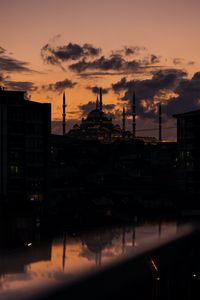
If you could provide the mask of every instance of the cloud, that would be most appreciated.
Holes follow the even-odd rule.
[[[88,103],[79,105],[80,110],[81,110],[83,115],[88,114],[90,111],[95,109],[96,107],[96,102],[94,101],[89,101]]]
[[[29,63],[18,60],[11,57],[6,54],[6,50],[4,48],[0,47],[0,70],[3,72],[33,72],[33,70],[32,70],[28,67]]]
[[[18,91],[36,91],[37,89],[37,88],[33,82],[25,81],[12,81],[10,78],[10,76],[5,76],[4,74],[0,74],[0,84],[2,84],[5,88]]]
[[[60,93],[64,91],[64,90],[68,88],[72,88],[78,83],[76,82],[72,82],[72,81],[68,79],[64,79],[63,81],[58,81],[54,83],[51,83],[47,85],[43,85],[42,88],[43,89],[49,91],[57,92]]]
[[[63,61],[64,62],[70,60],[77,60],[82,58],[98,56],[100,54],[101,50],[100,48],[97,48],[90,44],[86,43],[81,46],[81,45],[73,43],[69,43],[66,45],[54,47],[48,43],[42,47],[41,52],[41,56],[44,62],[55,65],[61,65]]]
[[[79,73],[84,73],[84,72],[93,70],[98,71],[96,70],[103,72],[97,74],[102,75],[110,75],[109,73],[110,71],[114,71],[116,72],[112,75],[119,75],[119,73],[124,72],[125,74],[132,73],[144,73],[145,69],[148,68],[155,67],[153,66],[159,62],[160,62],[160,58],[158,56],[154,55],[153,54],[149,56],[142,59],[139,59],[127,60],[122,54],[114,52],[116,53],[112,53],[109,57],[102,56],[96,59],[88,61],[88,60],[84,58],[75,63],[69,65],[69,69],[74,72]]]
[[[82,113],[82,115],[84,115],[88,114],[88,113],[96,108],[96,101],[89,101],[89,102],[85,104],[79,105],[79,107]],[[109,112],[110,112],[115,108],[115,104],[103,104],[103,110]]]
[[[153,64],[160,63],[160,57],[156,55],[152,54],[150,57],[150,63]]]
[[[100,71],[101,72],[89,72],[81,73],[79,74],[81,78],[88,79],[92,78],[90,77],[94,78],[99,79],[103,77],[104,76],[110,76],[123,75],[123,76],[127,75],[127,72],[107,72],[109,71],[104,72]]]
[[[179,81],[179,80],[187,75],[186,71],[175,69],[164,69],[166,70],[162,70],[154,71],[151,79],[139,80],[133,80],[127,81],[126,77],[123,77],[121,80],[114,84],[112,84],[112,87],[115,92],[119,92],[127,89],[126,93],[131,91],[129,90],[133,89],[139,92],[141,98],[150,98],[152,99],[157,92],[158,91],[162,89],[173,89]],[[125,95],[122,100],[127,100],[126,94]]]
[[[10,77],[6,76],[5,78],[5,75],[1,73],[0,74],[0,83],[3,84],[4,84],[7,79],[8,78]]]
[[[37,89],[37,88],[33,82],[23,81],[25,82],[19,81],[6,81],[5,84],[7,88],[18,91],[36,91]]]
[[[79,73],[89,70],[114,71],[120,72],[123,71],[137,71],[139,70],[141,66],[141,62],[136,60],[127,61],[119,54],[112,54],[107,59],[104,55],[92,61],[88,61],[85,59],[81,60],[76,63],[70,65],[69,68],[72,71]]]
[[[164,108],[164,112],[169,116],[176,113],[181,113],[197,109],[200,109],[200,72],[196,72],[191,79],[185,79],[181,80],[175,90],[175,93],[178,94],[178,97],[171,98],[167,105]]]
[[[143,47],[137,46],[125,46],[121,49],[113,51],[112,50],[110,55],[107,56],[103,55],[99,56],[102,51],[102,49],[91,44],[86,43],[82,45],[70,42],[69,44],[58,46],[54,46],[50,43],[45,44],[41,49],[41,56],[44,62],[48,63],[52,65],[56,65],[61,67],[63,71],[66,71],[66,68],[73,72],[79,73],[81,76],[86,78],[92,76],[96,76],[95,73],[98,73],[98,76],[111,75],[118,75],[124,72],[125,74],[134,72],[139,73],[143,73],[145,69],[153,67],[160,62],[160,57],[154,54],[149,55],[143,58],[137,59],[130,59],[131,55],[138,56],[142,50],[147,50]]]
[[[168,103],[170,100],[168,96],[167,96],[170,92],[174,94],[178,93],[178,87],[187,75],[185,71],[177,69],[168,69],[164,70],[153,71],[152,78],[143,80],[132,80],[128,81],[126,77],[124,77],[119,81],[114,84],[112,84],[112,88],[114,92],[119,93],[123,92],[124,94],[121,99],[122,100],[128,101],[129,106],[131,109],[131,104],[133,92],[134,91],[136,92],[137,104],[137,110],[140,117],[154,118],[157,111],[157,107],[155,104],[166,97]],[[131,113],[130,108],[127,114]]]
[[[189,60],[188,65],[194,65],[196,63],[194,61],[190,61]]]
[[[92,93],[97,94],[99,94],[100,88],[102,87],[96,86],[88,86],[87,89],[92,91]],[[102,92],[103,94],[107,94],[109,92],[109,88],[102,88]]]
[[[5,49],[4,48],[0,46],[0,54],[1,54],[5,53]]]
[[[145,50],[146,49],[145,47],[135,46],[129,46],[131,47],[125,46],[123,50],[125,55],[128,56],[137,54],[135,55],[138,55],[141,50]]]
[[[103,105],[104,109],[110,111],[108,110],[113,110],[115,108],[115,104],[105,104]]]
[[[173,60],[173,64],[176,65],[180,65],[184,63],[184,59],[180,58],[174,58]]]

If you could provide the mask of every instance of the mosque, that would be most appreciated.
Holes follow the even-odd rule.
[[[127,140],[134,139],[141,140],[147,144],[154,144],[158,142],[158,140],[154,137],[142,137],[136,136],[136,105],[135,92],[133,92],[132,99],[132,132],[126,129],[126,115],[125,108],[123,108],[122,115],[122,122],[121,126],[118,124],[113,124],[112,118],[107,114],[103,110],[102,90],[100,87],[99,93],[96,100],[96,108],[89,112],[87,116],[81,120],[80,125],[76,124],[66,133],[66,104],[65,93],[63,93],[63,124],[63,135],[76,139],[83,140],[97,140],[102,143],[109,143],[118,140]],[[161,114],[160,116],[159,129],[160,134],[159,142],[161,139]]]
[[[67,136],[78,139],[85,140],[97,140],[104,143],[113,141],[121,139],[129,139],[135,136],[135,95],[133,95],[133,132],[126,130],[126,117],[125,110],[123,107],[122,118],[122,127],[118,124],[113,124],[112,118],[106,114],[103,110],[102,88],[100,90],[96,100],[96,108],[88,113],[88,115],[84,118],[82,118],[80,125],[76,124],[72,127],[67,134]],[[66,111],[65,94],[63,94],[63,135],[66,135],[65,129],[66,125],[66,121],[65,119],[66,115]]]

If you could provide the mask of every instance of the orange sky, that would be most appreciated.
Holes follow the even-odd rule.
[[[149,78],[153,75],[147,69],[139,74],[133,71],[127,74],[92,76],[85,78],[81,77],[79,73],[70,71],[68,66],[78,61],[70,60],[63,62],[64,72],[59,65],[46,64],[41,57],[41,48],[47,43],[54,48],[72,43],[82,46],[86,43],[92,44],[95,48],[102,48],[101,54],[108,58],[112,51],[121,50],[124,46],[131,47],[145,47],[145,50],[140,50],[138,55],[133,55],[131,59],[144,59],[152,54],[159,57],[159,62],[153,67],[176,68],[187,71],[189,79],[200,69],[199,60],[200,45],[199,34],[200,20],[199,16],[200,2],[196,0],[119,0],[104,0],[100,1],[94,0],[28,0],[1,0],[0,21],[0,45],[5,51],[4,56],[28,63],[27,67],[36,72],[28,71],[22,71],[0,69],[0,76],[4,76],[7,81],[22,82],[26,81],[33,83],[37,90],[28,92],[33,100],[52,103],[52,119],[61,119],[60,107],[62,99],[61,94],[43,89],[42,86],[50,84],[67,79],[77,83],[73,88],[66,89],[68,104],[68,119],[77,119],[80,115],[79,105],[93,100],[97,97],[86,87],[91,86],[101,86],[109,89],[112,83],[115,83],[125,76],[128,80]],[[117,104],[116,109],[121,109],[123,104],[119,98],[123,96],[123,92],[117,95],[110,89],[108,94],[104,95],[104,102]],[[175,58],[181,59],[177,65],[172,62]]]

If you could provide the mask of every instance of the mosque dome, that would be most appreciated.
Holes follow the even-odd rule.
[[[89,113],[87,116],[87,121],[98,121],[100,120],[107,121],[109,120],[105,113],[99,109],[97,108],[95,109],[90,112]]]

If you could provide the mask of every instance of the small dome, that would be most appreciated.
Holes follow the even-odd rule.
[[[73,129],[76,130],[76,129],[80,129],[79,125],[78,124],[74,124],[76,125],[73,125]]]

